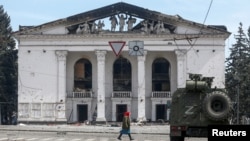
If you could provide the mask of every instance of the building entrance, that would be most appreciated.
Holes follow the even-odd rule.
[[[77,110],[78,118],[78,122],[85,122],[83,121],[88,120],[88,105],[77,105]]]
[[[127,104],[117,104],[116,107],[116,121],[118,122],[122,122],[123,118],[124,111],[125,113],[127,110]]]
[[[165,121],[166,119],[166,105],[164,104],[157,104],[156,107],[156,120],[157,120],[161,119]]]

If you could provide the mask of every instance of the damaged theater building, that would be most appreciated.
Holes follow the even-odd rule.
[[[14,36],[18,41],[18,72],[19,76],[18,95],[18,123],[69,123],[89,121],[109,122],[107,121],[120,122],[125,111],[130,111],[132,120],[139,120],[156,121],[160,119],[165,121],[169,121],[169,106],[171,106],[171,96],[177,88],[185,88],[189,73],[196,73],[208,77],[215,77],[213,85],[223,88],[225,79],[224,75],[225,45],[225,41],[230,35],[225,26],[221,25],[205,25],[187,20],[178,15],[169,15],[137,6],[122,2],[118,2],[113,4],[78,14],[46,23],[36,26],[20,26],[19,30],[14,32]]]

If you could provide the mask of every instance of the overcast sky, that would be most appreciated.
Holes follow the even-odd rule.
[[[250,24],[250,0],[0,0],[0,5],[3,5],[4,10],[7,12],[11,19],[11,25],[14,31],[18,30],[19,25],[27,26],[32,25],[38,25],[42,24],[84,12],[119,2],[124,2],[166,14],[171,15],[179,15],[185,19],[200,23],[205,23],[205,25],[224,25],[227,27],[228,31],[232,33],[230,37],[226,42],[226,57],[228,54],[228,49],[235,42],[233,38],[234,34],[236,34],[238,30],[239,24],[241,21],[243,24],[243,28],[246,32]],[[209,12],[207,18],[205,18],[209,8],[211,1],[212,4]]]

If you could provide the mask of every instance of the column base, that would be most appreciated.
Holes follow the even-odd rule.
[[[137,121],[147,121],[146,117],[139,117],[138,116]]]
[[[58,118],[54,121],[59,122],[67,122],[67,119],[65,118]]]
[[[96,120],[97,122],[101,121],[99,122],[106,122],[106,118],[104,117],[97,117]]]
[[[105,118],[97,118],[95,122],[94,120],[94,124],[100,124],[104,125],[105,124],[106,126],[107,122]]]

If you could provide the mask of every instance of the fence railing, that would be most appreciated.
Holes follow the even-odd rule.
[[[152,98],[171,98],[171,92],[169,91],[153,91],[152,94]]]
[[[92,98],[93,92],[91,91],[87,91],[89,92],[74,92],[68,93],[67,97],[70,98]]]
[[[93,92],[91,91],[87,92],[72,92],[67,94],[67,98],[92,98],[93,94]],[[170,91],[153,91],[152,94],[152,98],[171,98],[171,96],[172,96]],[[112,93],[112,97],[115,98],[131,98],[132,94],[130,91],[115,91],[113,92]]]
[[[129,91],[115,91],[113,92],[112,93],[112,97],[115,98],[131,98],[131,92]]]

